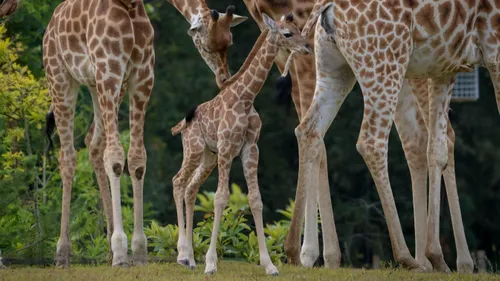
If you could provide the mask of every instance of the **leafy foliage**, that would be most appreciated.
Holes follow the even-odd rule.
[[[244,259],[250,262],[258,263],[259,259],[258,242],[257,236],[248,223],[247,217],[251,215],[248,209],[248,197],[242,193],[241,188],[235,184],[231,184],[232,192],[229,199],[228,206],[223,212],[217,244],[217,252],[219,257],[229,259]],[[214,192],[204,192],[204,194],[198,194],[199,204],[195,205],[195,210],[203,213],[203,220],[199,222],[193,232],[193,248],[196,260],[203,261],[209,246],[211,235],[213,231],[213,208],[214,204],[213,200],[214,196]],[[160,227],[156,221],[152,221],[151,225],[145,230],[147,236],[150,241],[149,245],[155,257],[165,260],[175,260],[177,255],[176,248],[178,236],[178,226],[169,224],[164,227]],[[274,263],[281,264],[285,261],[284,246],[284,242],[288,231],[289,223],[287,220],[266,225],[265,231],[266,235],[266,243],[272,259]]]

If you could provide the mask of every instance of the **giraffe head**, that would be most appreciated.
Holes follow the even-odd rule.
[[[227,50],[232,44],[232,35],[230,28],[235,26],[247,20],[247,17],[241,16],[234,14],[235,6],[228,6],[225,13],[220,13],[215,10],[211,10],[207,13],[202,13],[194,17],[191,22],[191,26],[187,33],[192,37],[194,43],[204,60],[216,76],[216,81],[219,87],[231,76],[229,72],[227,60]]]
[[[262,15],[264,24],[269,30],[269,36],[271,36],[271,40],[275,42],[279,47],[287,49],[287,50],[304,54],[308,54],[312,53],[311,46],[307,43],[306,39],[302,36],[300,31],[293,21],[293,16],[290,14],[281,18],[281,20],[276,22],[270,17],[264,13]]]

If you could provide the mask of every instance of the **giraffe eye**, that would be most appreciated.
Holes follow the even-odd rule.
[[[282,34],[287,38],[288,38],[292,37],[292,34],[290,33],[284,33],[286,34]]]

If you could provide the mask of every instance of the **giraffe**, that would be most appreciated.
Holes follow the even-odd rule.
[[[314,67],[314,56],[300,54],[296,54],[289,72],[292,86],[291,95],[299,120],[305,115],[313,98],[316,73]],[[340,249],[336,232],[330,198],[330,186],[328,180],[326,157],[323,157],[319,173],[319,177],[321,181],[320,187],[324,196],[317,198],[321,207],[320,212],[322,223],[322,233],[329,235],[323,235],[324,257],[326,267],[335,268],[340,265]],[[276,0],[271,1],[265,0],[244,0],[245,5],[261,30],[264,31],[263,14],[265,13],[277,20],[281,15],[291,13],[299,30],[303,28],[316,0],[286,0],[282,1]],[[285,242],[285,249],[288,263],[298,265],[301,261],[304,266],[312,266],[319,255],[317,248],[304,246],[300,252],[301,233],[306,205],[306,189],[297,185],[295,200],[294,214],[291,220],[290,229]],[[287,50],[281,48],[275,62],[279,70],[283,72],[288,55]],[[310,232],[305,232],[304,241],[314,240],[319,244],[317,237]],[[306,219],[306,229],[311,227],[316,221],[316,217],[312,220]],[[309,44],[314,47],[313,34],[308,34],[307,39]],[[308,209],[309,218],[313,214],[312,210]]]
[[[8,16],[12,14],[16,9],[18,4],[18,0],[4,0],[0,5],[0,18]]]
[[[302,53],[309,53],[311,49],[294,24],[291,16],[283,17],[278,23],[263,13],[263,21],[266,29],[259,37],[243,65],[235,75],[229,79],[216,97],[198,106],[176,125],[171,129],[174,136],[182,131],[183,153],[183,161],[180,170],[173,178],[174,194],[179,227],[178,254],[177,262],[190,267],[195,266],[192,244],[193,219],[194,207],[197,192],[214,168],[218,166],[219,181],[214,201],[214,224],[209,248],[206,254],[206,262],[205,273],[212,274],[217,271],[217,260],[216,245],[222,213],[229,198],[229,174],[233,159],[237,156],[241,156],[245,177],[249,191],[249,203],[255,222],[259,246],[260,264],[269,275],[277,275],[278,271],[270,259],[265,242],[262,214],[263,207],[259,190],[257,175],[259,152],[257,144],[262,124],[261,120],[253,104],[265,81],[281,46]],[[184,212],[183,197],[186,205],[186,212]],[[187,225],[184,227],[184,213]]]
[[[429,205],[427,223],[425,255],[437,271],[450,271],[444,260],[439,238],[440,179],[444,175],[455,237],[457,245],[457,270],[463,272],[471,272],[473,264],[468,250],[462,223],[454,173],[454,133],[447,116],[452,88],[457,73],[472,70],[474,66],[486,66],[493,78],[497,102],[500,111],[500,93],[497,58],[499,49],[497,32],[500,28],[496,23],[495,16],[499,11],[493,1],[399,0],[389,2],[373,0],[372,1],[339,1],[320,2],[320,16],[315,27],[315,49],[317,76],[315,96],[311,106],[295,131],[298,140],[303,170],[299,171],[299,184],[308,185],[310,189],[317,189],[314,175],[320,161],[318,153],[323,145],[323,137],[345,98],[357,80],[361,87],[364,99],[364,115],[356,148],[363,157],[374,179],[382,204],[387,223],[396,260],[408,264],[411,258],[403,237],[387,172],[387,141],[393,118],[397,116],[399,99],[408,97],[408,92],[413,89],[414,101],[421,110],[421,118],[408,127],[428,131],[426,157],[429,180]],[[405,124],[396,122],[397,127]]]
[[[118,52],[126,47],[123,59],[134,55],[133,59],[137,60],[141,48],[151,56],[150,61],[154,63],[154,53],[143,43],[153,37],[153,31],[149,34],[151,28],[141,1],[127,0],[120,0],[121,4],[116,0],[105,0],[97,15],[95,8],[89,10],[89,5],[98,3],[87,0],[71,0],[60,4],[46,33],[44,43],[44,62],[50,86],[50,76],[59,76],[71,81],[71,90],[54,82],[51,92],[62,91],[76,91],[76,83],[88,85],[92,93],[95,115],[85,140],[94,171],[96,175],[107,222],[108,242],[111,246],[114,229],[114,216],[112,202],[104,159],[104,141],[103,122],[100,109],[100,102],[107,102],[100,100],[94,74],[98,65],[94,58],[98,55],[103,55],[103,48],[95,45],[101,41],[100,37],[104,37],[102,44],[110,45],[104,51]],[[216,81],[220,87],[229,75],[226,56],[226,50],[232,43],[230,28],[244,22],[247,18],[234,14],[234,7],[229,6],[225,13],[220,13],[215,10],[210,10],[203,0],[195,1],[189,1],[189,5],[197,8],[190,11],[183,1],[174,0],[170,2],[192,23],[188,33],[193,39],[195,45],[206,62],[217,76]],[[125,94],[126,84],[126,78],[135,83],[130,89],[135,90],[139,93],[134,96],[134,101],[131,105],[136,104],[140,108],[131,110],[138,125],[134,139],[134,144],[139,145],[138,150],[133,150],[137,155],[129,153],[129,156],[136,157],[135,162],[145,162],[145,152],[141,154],[140,147],[143,143],[142,138],[143,111],[149,99],[150,85],[154,81],[154,76],[148,81],[147,77],[140,77],[149,66],[131,66],[127,73],[119,92],[119,99],[113,101],[116,112]],[[132,244],[134,255],[133,260],[135,264],[146,264],[146,242],[142,227],[142,191],[144,167],[141,174],[139,169],[133,178],[134,192],[138,192],[134,205],[137,209]],[[71,182],[67,179],[63,202],[63,215],[61,225],[61,236],[55,263],[64,267],[69,266],[69,257],[71,250],[68,228]],[[102,22],[102,15],[114,11],[122,14],[116,15],[117,19],[124,18],[126,23],[121,26],[110,26],[108,34],[103,34],[102,30],[94,32],[95,24],[91,20]],[[63,26],[60,22],[69,20],[73,17],[73,31],[81,41],[75,40],[73,45],[56,39],[56,34],[64,33],[64,30],[55,30],[57,24],[70,29],[70,25]],[[76,75],[87,76],[83,78],[75,77],[71,70],[63,70],[64,73],[48,73],[48,68],[55,72],[54,67],[50,67],[49,63],[60,65],[64,59],[70,60],[74,54],[73,64],[80,64],[80,69],[76,69]],[[111,255],[115,252],[110,246],[110,257],[115,265],[128,265],[123,252],[123,246],[118,245],[116,250],[122,254],[116,259]],[[137,32],[137,36],[148,36],[141,38],[119,38],[134,36],[129,29],[131,25],[147,28],[142,32]],[[48,126],[47,134],[50,135],[50,123],[54,121],[54,104],[47,116]],[[109,38],[117,37],[125,43],[121,48],[116,41],[111,45]],[[59,48],[64,47],[66,54],[54,53],[55,49],[48,49],[55,46]],[[74,174],[73,161],[65,171],[69,175]],[[66,142],[70,153],[75,152],[69,138]],[[72,6],[78,7],[85,6],[82,13],[76,11],[72,12]],[[62,128],[70,126],[69,122],[62,121],[57,125]],[[88,31],[95,37],[95,41],[87,40]],[[71,114],[74,110],[74,104],[72,108],[64,108]],[[134,41],[141,42],[142,46],[133,46]],[[115,236],[121,239],[124,235],[122,231]],[[142,81],[138,78],[145,79],[145,85],[137,84]],[[120,28],[125,28],[124,34],[120,34]],[[97,51],[100,53],[89,55],[89,53]],[[74,102],[74,97],[68,98],[69,101]],[[59,102],[66,102],[61,97]],[[99,123],[96,129],[96,119]],[[64,131],[69,136],[71,132]],[[105,67],[104,62],[99,62]]]
[[[228,69],[227,56],[227,50],[232,44],[232,36],[230,28],[238,25],[247,20],[247,17],[234,14],[235,10],[235,6],[228,6],[225,13],[220,13],[215,10],[210,10],[204,0],[168,0],[185,18],[191,25],[188,31],[188,35],[192,37],[193,42],[204,60],[216,76],[216,81],[220,89],[226,80],[230,78],[230,74]]]
[[[425,224],[426,214],[427,160],[426,156],[427,138],[427,130],[423,121],[421,112],[410,88],[406,87],[400,96],[395,114],[393,118],[403,147],[410,171],[412,182],[416,244],[416,260],[430,270],[432,266],[425,256]],[[289,1],[285,5],[283,1],[244,0],[246,5],[255,20],[259,23],[260,19],[260,12],[274,10],[275,13],[292,11],[296,17],[305,17],[308,21],[297,25],[303,27],[302,32],[303,36],[314,34],[313,23],[315,23],[323,3],[314,0],[297,2]],[[296,85],[296,72],[301,73],[299,87],[292,88],[292,95],[300,120],[302,103],[306,105],[306,111],[313,98],[316,79],[314,62],[310,63],[303,61],[309,57],[297,56],[303,60],[295,64],[295,69],[291,68],[289,72],[283,69],[284,62],[277,63],[281,70],[291,74],[292,84]],[[325,220],[325,213],[331,212],[331,202],[326,208],[322,207],[328,199],[329,193],[328,177],[326,176],[320,191],[321,195],[318,202],[322,219],[324,247],[325,267],[337,268],[340,263],[340,250],[333,220]],[[297,188],[296,203],[288,237],[285,245],[288,261],[294,265],[298,262],[301,228],[304,209],[305,191],[300,184]],[[317,210],[311,209],[315,204],[307,201],[309,220],[306,216],[306,230],[300,259],[303,265],[311,267],[319,256],[317,235],[316,218]],[[467,258],[468,252],[459,209],[458,201],[454,201],[450,197],[450,208],[457,222],[453,224],[457,246],[460,259],[468,272],[472,270],[472,260]],[[451,190],[448,194],[456,190],[456,184],[453,159],[451,157],[444,174],[446,188]],[[424,84],[420,83],[421,87],[415,91],[428,92]],[[453,156],[453,140],[449,145],[450,156]],[[449,129],[448,138],[454,139],[454,132]],[[323,163],[320,167],[320,175],[324,169]],[[313,75],[301,75],[304,73],[313,73]],[[311,7],[316,1],[320,4]],[[290,63],[291,56],[286,63]],[[327,247],[334,244],[334,248]],[[307,81],[311,76],[313,80]],[[419,127],[412,126],[417,123]]]
[[[61,147],[59,155],[59,164],[63,186],[61,226],[60,237],[57,244],[56,266],[69,267],[72,246],[69,235],[69,220],[72,179],[75,173],[76,155],[73,142],[73,127],[75,107],[79,87],[82,83],[90,89],[94,110],[94,125],[89,146],[89,156],[97,176],[108,225],[112,224],[111,245],[113,266],[129,266],[127,254],[127,237],[123,230],[120,193],[120,179],[124,166],[124,152],[119,139],[117,111],[124,93],[128,88],[130,96],[130,127],[131,139],[128,154],[128,168],[132,179],[134,203],[134,231],[131,244],[133,254],[132,262],[138,266],[147,262],[147,243],[143,228],[143,186],[146,169],[146,152],[143,140],[143,129],[146,109],[154,82],[154,64],[155,60],[153,44],[154,31],[147,15],[142,1],[116,0],[68,0],[61,3],[55,10],[43,37],[43,60],[52,101],[50,113],[53,117],[60,137]],[[111,191],[110,197],[106,176],[108,177]]]

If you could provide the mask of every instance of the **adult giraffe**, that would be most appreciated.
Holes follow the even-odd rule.
[[[393,117],[400,137],[411,174],[413,195],[415,233],[416,239],[416,261],[430,269],[431,265],[425,256],[426,238],[425,224],[427,209],[426,205],[427,171],[427,162],[426,151],[428,135],[421,112],[409,87],[405,87],[400,96],[395,115]],[[300,237],[304,211],[306,207],[306,229],[301,257],[302,264],[306,266],[312,266],[319,255],[319,250],[317,237],[315,191],[306,205],[305,201],[307,186],[299,184],[297,187],[294,214],[285,246],[287,257],[291,263],[297,264],[299,260]],[[265,12],[277,17],[282,13],[293,13],[296,18],[300,28],[304,27],[303,33],[314,36],[314,32],[308,33],[319,14],[318,8],[322,5],[313,6],[316,0],[304,1],[280,1],[244,0],[247,7],[255,20],[261,27],[261,13]],[[300,120],[307,110],[313,99],[316,77],[316,70],[313,61],[306,56],[294,55],[294,64],[290,69],[292,82],[292,97]],[[340,251],[332,216],[325,216],[331,209],[328,180],[326,173],[326,158],[322,157],[320,169],[320,189],[319,204],[323,230],[325,267],[338,267],[340,263]],[[456,192],[456,186],[454,166],[454,158],[450,157],[444,176],[450,203],[456,244],[458,251],[458,259],[467,271],[471,271],[473,266],[468,249],[462,224],[458,200],[454,200]],[[405,244],[402,248],[396,248],[394,252],[396,259],[401,261],[411,268],[418,268],[412,258],[407,258],[409,252]],[[413,83],[414,90],[423,93],[427,93],[426,82]],[[454,133],[449,126],[448,136],[450,140],[450,155],[453,156]],[[275,62],[283,72],[284,55]],[[305,23],[304,21],[310,14],[311,18]],[[295,73],[301,73],[300,77]]]
[[[78,89],[80,84],[88,85],[92,96],[94,111],[94,121],[84,142],[89,148],[89,156],[96,175],[107,220],[107,231],[113,257],[112,265],[128,265],[127,252],[127,238],[123,230],[121,211],[119,179],[124,167],[124,152],[119,140],[117,121],[117,111],[127,88],[130,95],[130,115],[131,143],[128,155],[128,169],[131,175],[134,193],[134,234],[132,240],[133,263],[142,264],[147,262],[147,243],[143,228],[143,184],[146,165],[146,153],[143,141],[143,131],[145,112],[154,82],[154,55],[153,42],[154,32],[141,0],[66,0],[57,7],[44,35],[43,50],[44,61],[52,102],[48,120],[56,123],[61,142],[59,161],[63,185],[61,232],[57,247],[56,264],[65,267],[69,266],[71,249],[69,234],[69,217],[72,179],[75,172],[75,150],[73,144],[73,120]],[[230,28],[247,19],[233,14],[235,7],[229,7],[225,15],[209,9],[203,0],[188,1],[191,6],[185,6],[185,1],[171,0],[172,4],[179,9],[191,24],[188,32],[202,56],[216,75],[218,85],[228,78],[226,50],[232,44]],[[112,188],[110,195],[108,179]]]
[[[356,147],[364,159],[375,181],[383,206],[394,250],[407,248],[402,233],[389,181],[387,167],[387,141],[393,118],[397,113],[398,95],[408,92],[407,77],[414,92],[416,101],[422,113],[422,121],[412,124],[415,129],[425,127],[428,131],[427,157],[430,187],[425,254],[437,271],[450,271],[444,261],[439,238],[440,183],[442,174],[448,179],[446,185],[457,249],[457,269],[462,272],[472,272],[472,263],[464,234],[455,181],[449,182],[454,170],[453,148],[454,134],[447,116],[452,87],[457,73],[472,70],[474,66],[486,66],[493,78],[497,102],[500,110],[499,69],[500,26],[496,19],[500,10],[493,1],[407,0],[385,1],[322,1],[317,9],[320,15],[315,32],[317,67],[317,83],[313,103],[296,131],[304,170],[299,175],[299,184],[309,185],[312,190],[317,189],[314,176],[319,164],[318,152],[323,145],[323,137],[345,98],[357,80],[362,88],[364,99],[364,116],[358,141]]]

